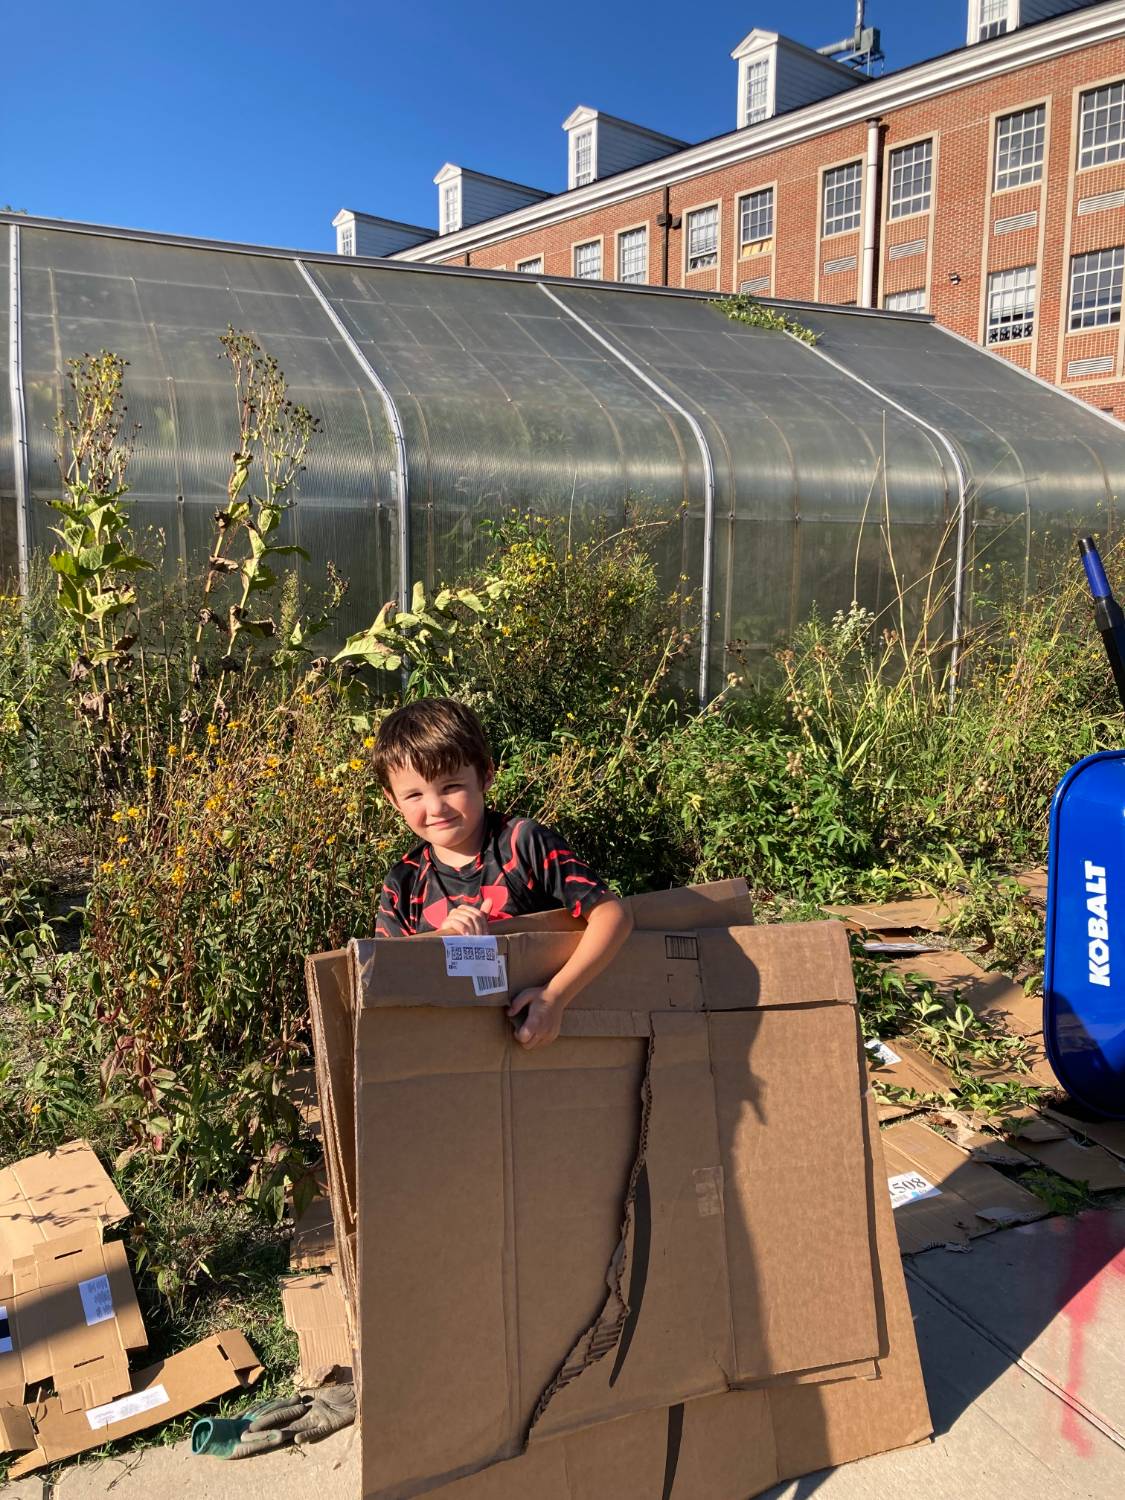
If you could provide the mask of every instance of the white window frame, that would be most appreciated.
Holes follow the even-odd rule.
[[[745,127],[761,122],[769,118],[773,112],[773,68],[771,55],[767,53],[743,59],[741,125]]]
[[[991,346],[1020,342],[1031,339],[1034,335],[1037,303],[1037,266],[1033,264],[989,273],[987,281],[985,332],[985,345]]]
[[[440,206],[441,224],[441,235],[458,231],[461,226],[461,183],[459,178],[441,184],[441,202]]]
[[[1125,272],[1125,247],[1118,246],[1071,257],[1068,305],[1068,332],[1076,332],[1119,325],[1121,321],[1122,303],[1122,283]],[[1109,294],[1086,307],[1076,306],[1076,296],[1080,288],[1084,291],[1092,283],[1096,295],[1104,285]]]
[[[580,187],[593,182],[596,176],[595,153],[595,126],[591,123],[574,129],[571,133],[571,188]],[[588,146],[588,158],[584,168],[580,168],[580,158],[583,148]]]
[[[888,220],[895,220],[929,212],[933,202],[934,168],[935,155],[933,137],[929,137],[894,148],[889,154],[889,175]]]
[[[927,291],[924,287],[885,294],[884,304],[884,310],[893,311],[926,313],[927,309]]]
[[[616,279],[620,282],[632,284],[648,284],[648,223],[626,227],[617,233],[615,253]],[[624,259],[626,238],[640,235],[641,257],[640,266],[627,273]]]
[[[776,218],[776,200],[775,187],[771,184],[740,195],[737,201],[739,244],[740,251],[744,251],[747,246],[774,239]],[[752,200],[768,198],[768,213],[769,225],[768,232],[747,234],[747,226],[751,222],[755,210],[750,207]]]
[[[517,273],[528,274],[544,274],[544,256],[540,255],[516,262],[515,269]]]
[[[576,242],[572,245],[572,268],[573,276],[577,279],[603,280],[603,237],[599,236],[588,240]],[[580,252],[593,249],[597,251],[596,270],[590,269],[583,271],[579,269],[579,262]]]
[[[1047,114],[1045,101],[997,116],[995,126],[993,192],[1001,192],[1038,183],[1042,180],[1046,146]],[[1010,126],[1006,140],[1008,162],[1002,165],[1002,153],[1005,146],[1004,126]]]
[[[1081,92],[1078,105],[1078,171],[1112,163],[1125,159],[1125,80],[1118,79]],[[1097,131],[1096,114],[1103,108],[1106,112],[1107,139],[1099,144],[1092,138]],[[1115,138],[1108,136],[1111,124],[1115,127]],[[1091,138],[1087,144],[1086,138],[1088,128]],[[1099,96],[1106,96],[1104,100],[1099,100]]]
[[[355,255],[355,231],[354,224],[347,224],[340,227],[339,234],[338,253],[342,255]]]
[[[718,201],[694,207],[683,214],[685,271],[689,274],[717,268],[719,263],[720,235],[721,228],[720,205]],[[714,214],[714,249],[693,250],[692,245],[693,222],[707,214]]]
[[[863,164],[860,158],[823,169],[821,179],[820,203],[821,213],[821,238],[827,238],[842,233],[853,232],[859,229],[862,219],[863,187]],[[854,210],[850,209],[844,214],[835,209],[830,219],[829,212],[829,200],[830,182],[846,173],[855,175],[848,180],[847,186],[851,188],[853,181],[856,189]]]
[[[1018,26],[1018,0],[972,0],[969,11],[969,22],[967,42],[971,44],[1013,31]]]

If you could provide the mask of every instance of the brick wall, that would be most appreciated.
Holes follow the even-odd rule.
[[[1125,327],[1068,331],[1069,267],[1072,255],[1125,244],[1125,206],[1077,214],[1080,200],[1125,189],[1125,161],[1077,172],[1077,116],[1080,91],[1125,77],[1125,42],[1116,40],[950,91],[939,98],[884,113],[881,126],[881,190],[876,302],[881,306],[889,293],[926,288],[928,309],[943,325],[978,343],[985,338],[988,273],[1032,265],[1038,269],[1034,336],[994,347],[996,353],[1125,420]],[[471,252],[472,265],[513,270],[519,261],[542,255],[546,274],[573,275],[573,246],[600,237],[603,245],[603,277],[616,277],[616,234],[640,224],[648,225],[648,281],[662,285],[664,241],[667,237],[667,284],[702,290],[735,290],[740,282],[768,277],[768,295],[842,304],[861,301],[862,246],[860,230],[820,238],[821,177],[826,168],[865,158],[867,129],[859,122],[723,170],[702,173],[669,189],[669,210],[681,225],[665,230],[655,222],[663,207],[663,191],[650,191],[614,205]],[[1047,133],[1042,182],[992,193],[994,127],[998,116],[1045,102]],[[934,183],[930,212],[887,221],[888,153],[905,143],[932,138]],[[740,255],[737,198],[772,183],[775,189],[775,235],[751,256]],[[685,270],[687,214],[710,203],[719,204],[718,265],[695,273]],[[1093,376],[1067,375],[1073,361],[1110,356],[1113,368]],[[1034,215],[1034,222],[1018,227],[1022,215]],[[894,245],[911,251],[891,258]]]

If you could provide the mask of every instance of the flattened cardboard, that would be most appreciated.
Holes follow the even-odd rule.
[[[29,1412],[24,1405],[0,1405],[0,1454],[11,1452],[22,1453],[35,1447],[35,1435]]]
[[[315,1375],[326,1367],[337,1367],[343,1372],[341,1379],[352,1379],[353,1351],[339,1279],[331,1273],[318,1275],[288,1277],[281,1280],[281,1297],[287,1326],[297,1334],[299,1349],[298,1384],[310,1385]]]
[[[937,994],[950,1001],[956,996],[979,1016],[995,1020],[1014,1035],[1030,1036],[1043,1030],[1042,996],[1027,996],[1021,984],[1005,975],[985,970],[972,959],[955,950],[943,950],[912,958],[896,960],[890,966],[901,975],[917,974],[932,984]]]
[[[907,1202],[893,1211],[902,1253],[911,1254],[939,1246],[962,1245],[1005,1224],[1025,1222],[1044,1216],[1047,1210],[1042,1201],[989,1166],[969,1159],[958,1147],[916,1119],[890,1126],[881,1133],[889,1182],[907,1174],[918,1175],[935,1190],[934,1195]]]
[[[1021,1142],[1021,1149],[1037,1162],[1073,1182],[1085,1184],[1091,1192],[1098,1192],[1125,1189],[1125,1163],[1095,1143],[1083,1144],[1076,1140],[1068,1139],[1040,1142]]]
[[[916,931],[940,931],[955,912],[959,903],[956,897],[935,898],[920,897],[883,904],[867,905],[841,905],[825,906],[820,909],[839,919],[854,930],[861,932],[897,933]]]
[[[78,1140],[22,1160],[0,1170],[0,1275],[11,1272],[14,1259],[34,1252],[42,1242],[69,1233],[89,1221],[103,1229],[125,1220],[130,1212],[87,1142]]]
[[[952,1098],[955,1088],[952,1075],[948,1069],[902,1039],[892,1038],[884,1044],[899,1057],[898,1063],[883,1062],[870,1048],[866,1049],[869,1074],[876,1087],[879,1121],[884,1122],[905,1117],[932,1106],[936,1096],[938,1102]],[[882,1093],[881,1086],[910,1091],[910,1099],[893,1098]]]
[[[1104,1120],[1094,1116],[1074,1101],[1067,1099],[1057,1103],[1044,1111],[1059,1132],[1056,1138],[1068,1132],[1072,1132],[1081,1139],[1093,1142],[1103,1147],[1116,1157],[1125,1159],[1125,1121]]]
[[[9,1474],[16,1479],[40,1467],[127,1436],[180,1415],[236,1389],[253,1385],[263,1372],[256,1356],[241,1331],[231,1330],[216,1334],[196,1345],[133,1375],[130,1390],[135,1402],[123,1397],[121,1409],[140,1408],[115,1420],[105,1420],[105,1412],[64,1411],[57,1396],[30,1403],[26,1409],[34,1433],[34,1447],[13,1462]]]
[[[17,1258],[10,1276],[0,1278],[0,1303],[6,1305],[12,1350],[0,1355],[0,1401],[15,1404],[23,1400],[25,1386],[52,1379],[62,1408],[66,1412],[101,1404],[130,1390],[127,1351],[144,1349],[148,1342],[122,1242],[101,1243],[99,1226],[89,1221],[73,1233],[40,1243],[33,1253]]]
[[[942,1111],[938,1117],[944,1135],[973,1160],[990,1165],[1026,1168],[1032,1164],[1032,1157],[1011,1145],[999,1135],[979,1130],[974,1125],[970,1118],[956,1111]]]

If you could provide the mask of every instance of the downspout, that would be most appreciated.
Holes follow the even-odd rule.
[[[670,188],[666,183],[663,189],[661,213],[657,216],[657,224],[661,227],[662,233],[661,264],[661,285],[667,287],[668,283],[670,227],[671,223],[670,204]]]
[[[872,309],[876,305],[877,233],[879,220],[880,178],[880,137],[881,117],[867,120],[867,146],[865,175],[862,268],[859,306]]]

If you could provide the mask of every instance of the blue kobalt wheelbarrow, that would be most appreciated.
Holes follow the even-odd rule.
[[[1044,993],[1044,1036],[1050,1062],[1061,1084],[1074,1099],[1099,1115],[1125,1119],[1125,749],[1086,756],[1066,773],[1055,792],[1050,817]],[[1079,544],[1094,600],[1096,618],[1123,706],[1125,702],[1125,617],[1113,596],[1092,538],[1082,538]]]

